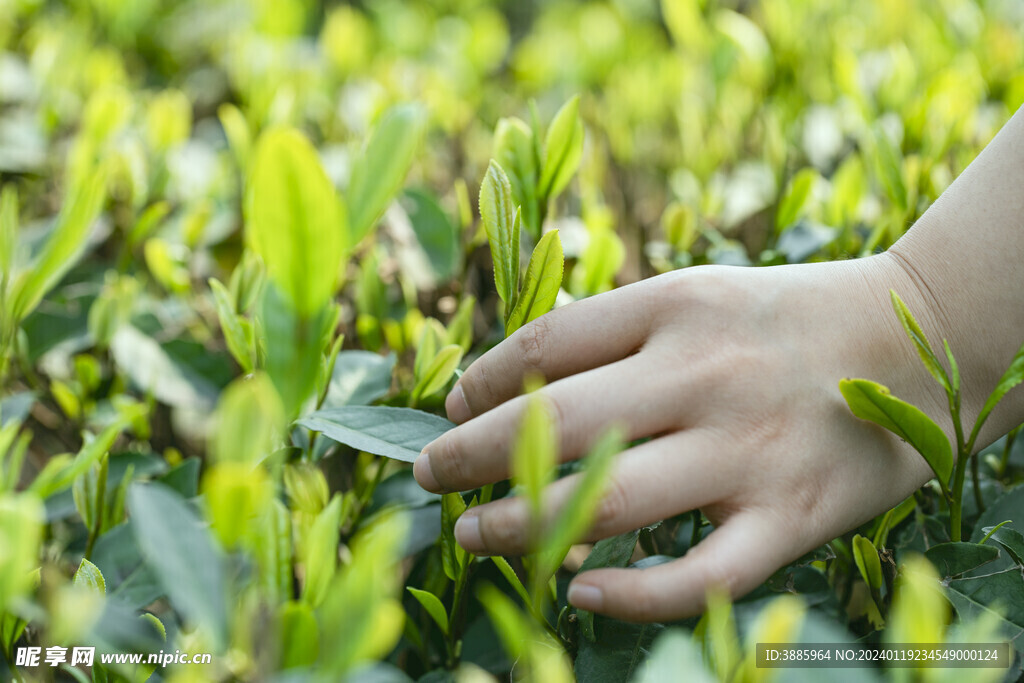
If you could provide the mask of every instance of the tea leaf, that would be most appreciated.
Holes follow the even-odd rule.
[[[557,230],[551,230],[543,236],[535,248],[531,257],[522,289],[506,324],[506,337],[525,324],[550,311],[554,304],[563,278],[563,250]]]
[[[11,272],[17,241],[18,215],[18,195],[14,184],[4,185],[0,198],[0,279],[6,282]]]
[[[528,397],[512,458],[511,469],[515,485],[521,487],[525,498],[529,504],[531,514],[534,524],[539,524],[542,511],[542,504],[544,489],[554,478],[554,470],[557,463],[558,438],[555,424],[543,397],[539,394],[535,393]]]
[[[434,276],[441,282],[451,279],[461,271],[462,254],[459,230],[433,196],[426,192],[418,190],[406,190],[403,195],[403,201],[418,242],[428,257]]]
[[[182,498],[163,485],[134,483],[129,489],[128,502],[135,539],[147,565],[152,569],[169,601],[192,624],[210,630],[210,635],[218,647],[226,642],[227,625],[226,596],[223,560],[203,522]]]
[[[495,282],[498,294],[508,307],[513,307],[518,289],[519,269],[520,222],[519,211],[514,208],[510,183],[504,171],[496,161],[491,160],[480,191],[479,203],[482,221],[489,243],[494,268]]]
[[[213,297],[218,317],[228,350],[238,363],[245,373],[251,373],[254,368],[253,351],[250,347],[238,315],[235,311],[230,294],[221,282],[211,277],[209,283]]]
[[[223,547],[233,548],[260,516],[264,514],[273,495],[273,485],[265,470],[240,461],[224,461],[216,464],[206,470],[203,479],[202,491],[207,503],[208,516],[212,527]]]
[[[948,484],[953,467],[953,458],[949,442],[941,428],[919,409],[891,395],[887,387],[864,379],[845,379],[840,381],[839,388],[854,415],[862,419],[871,421],[887,429],[906,441],[923,456],[944,486]]]
[[[342,497],[336,494],[331,501],[316,517],[304,540],[302,551],[302,562],[305,573],[305,579],[302,590],[302,600],[315,609],[325,599],[329,584],[334,576],[337,561],[342,505]]]
[[[580,571],[584,572],[592,569],[610,567],[625,567],[632,556],[640,533],[639,529],[614,537],[598,541],[582,564]],[[596,642],[596,635],[594,629],[594,613],[586,610],[577,610],[581,633],[589,642]]]
[[[512,567],[503,557],[493,554],[490,558],[520,598],[526,604],[530,604],[531,600],[529,594]]]
[[[869,539],[858,534],[853,537],[852,547],[856,565],[862,577],[869,587],[874,590],[880,590],[883,582],[880,559],[877,550]]]
[[[591,449],[584,462],[585,470],[579,477],[578,484],[541,545],[540,571],[548,575],[553,574],[564,558],[571,545],[578,542],[589,529],[605,491],[614,458],[623,448],[624,433],[616,427],[607,431]]]
[[[315,317],[305,318],[299,317],[283,299],[277,287],[269,282],[263,289],[259,305],[258,319],[261,323],[266,346],[265,350],[264,367],[281,399],[286,415],[290,418],[296,415],[304,403],[314,395],[319,374],[324,337],[331,331],[328,327],[333,321],[333,311],[327,307],[321,308]]]
[[[414,400],[432,395],[443,388],[449,381],[460,363],[463,353],[461,347],[454,345],[449,345],[440,349],[436,355],[424,371],[413,391]]]
[[[53,288],[76,262],[85,250],[90,230],[102,207],[106,194],[106,172],[101,169],[95,171],[70,188],[56,226],[50,234],[38,258],[14,281],[11,291],[11,317],[16,321],[22,320],[33,311],[48,291]]]
[[[91,589],[101,594],[106,594],[106,586],[104,578],[98,567],[83,557],[81,562],[73,577],[73,584],[77,586],[83,586]]]
[[[463,570],[468,554],[456,541],[454,535],[454,526],[460,516],[468,509],[460,493],[449,493],[442,496],[441,509],[441,534],[443,570],[450,580],[456,581]]]
[[[579,96],[573,96],[556,114],[546,134],[544,147],[545,153],[538,187],[540,196],[545,202],[556,196],[562,191],[578,168],[582,155],[584,139],[584,128],[579,116]]]
[[[535,239],[541,234],[540,209],[537,195],[538,173],[539,161],[536,154],[536,146],[533,130],[523,120],[513,117],[500,119],[496,125],[494,140],[494,157],[507,173],[510,181],[514,203],[521,207],[523,225]]]
[[[448,618],[443,605],[437,596],[427,591],[409,587],[405,588],[426,610],[431,617],[437,624],[446,636],[449,632],[449,625]]]
[[[331,378],[323,408],[332,408],[347,405],[369,405],[389,392],[391,385],[391,375],[397,358],[393,353],[383,356],[369,351],[340,351],[337,357],[333,374]]]
[[[1024,536],[1014,529],[1007,527],[1001,527],[992,531],[991,538],[997,542],[1018,565],[1024,567]],[[987,548],[991,546],[982,546]]]
[[[949,393],[953,391],[952,386],[945,371],[940,364],[924,333],[906,305],[894,290],[890,290],[892,304],[907,335],[913,343],[925,367],[941,386]],[[946,353],[951,357],[948,348]]]
[[[657,683],[677,678],[680,671],[686,671],[687,680],[693,683],[713,683],[719,679],[705,668],[701,650],[692,637],[680,628],[674,628],[661,634],[655,641],[650,653],[637,672],[635,683]]]
[[[465,354],[470,350],[473,339],[473,316],[477,300],[471,294],[462,299],[456,312],[451,319],[447,328],[447,333],[445,341],[448,344],[458,344]]]
[[[980,430],[989,416],[996,406],[1008,392],[1024,380],[1024,344],[1018,350],[1009,366],[999,381],[996,387],[988,397],[976,421],[968,443],[973,445]]]
[[[296,423],[309,429],[320,432],[328,438],[356,449],[412,463],[425,446],[456,425],[443,418],[414,409],[379,406],[346,406],[314,412],[300,419]]]
[[[776,216],[775,228],[778,234],[795,222],[810,196],[811,191],[819,175],[814,168],[809,167],[800,170],[792,178],[780,202]]]
[[[335,292],[340,264],[349,241],[344,209],[321,165],[315,149],[299,131],[286,128],[273,128],[264,133],[258,141],[248,184],[245,207],[247,245],[266,263],[267,271],[291,306],[303,318],[309,317],[324,307]]]
[[[290,601],[281,606],[279,632],[282,639],[281,650],[281,669],[309,667],[316,663],[320,648],[320,638],[319,627],[312,609],[302,602]]]
[[[948,542],[934,545],[925,551],[925,556],[935,565],[941,576],[947,578],[959,575],[995,560],[999,555],[999,550],[993,546],[963,542]]]
[[[210,441],[210,454],[215,462],[238,462],[253,465],[263,460],[274,449],[274,439],[285,423],[284,410],[277,393],[266,375],[260,371],[250,377],[237,379],[223,392],[217,410],[217,422]]]
[[[346,194],[348,204],[352,238],[350,243],[355,246],[371,231],[401,186],[410,167],[425,130],[425,117],[421,108],[415,105],[399,105],[385,113],[371,134],[365,148],[353,163],[350,182]]]
[[[248,123],[240,110],[234,104],[224,103],[217,109],[218,118],[224,130],[228,145],[234,155],[239,167],[244,173],[247,169],[251,154],[252,136]]]

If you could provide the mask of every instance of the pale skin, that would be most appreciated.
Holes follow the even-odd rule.
[[[618,455],[608,489],[586,540],[605,538],[693,509],[701,509],[716,530],[682,558],[648,569],[600,569],[579,574],[567,593],[572,605],[632,621],[664,621],[700,613],[709,587],[720,587],[737,597],[755,588],[779,567],[898,504],[933,476],[921,456],[889,432],[852,416],[837,387],[843,377],[863,377],[886,384],[894,394],[918,406],[954,434],[944,393],[924,369],[891,308],[889,289],[901,295],[937,350],[947,338],[964,377],[963,417],[967,430],[1024,338],[1024,113],[1022,109],[905,236],[886,253],[859,260],[764,268],[698,267],[666,274],[559,308],[527,325],[470,365],[445,402],[449,417],[460,425],[429,445],[413,466],[417,482],[430,491],[467,490],[509,477],[509,455],[523,413],[523,378],[538,372],[550,383],[541,390],[557,422],[563,460],[579,458],[610,423],[624,426],[630,439],[655,437]],[[458,543],[476,554],[519,554],[528,550],[526,501],[508,497],[466,512],[455,527]],[[984,446],[1024,420],[1024,389],[1016,389],[995,410],[978,441]],[[571,476],[552,484],[546,496],[554,514],[576,483]]]

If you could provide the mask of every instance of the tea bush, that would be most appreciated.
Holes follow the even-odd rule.
[[[734,603],[712,593],[704,616],[671,624],[628,624],[570,608],[564,594],[569,577],[582,568],[648,566],[682,555],[710,531],[699,510],[589,546],[580,545],[623,437],[613,429],[599,438],[584,462],[557,467],[553,420],[540,398],[531,399],[513,452],[513,481],[441,497],[418,488],[408,462],[452,424],[442,417],[444,396],[468,361],[552,307],[651,275],[700,264],[769,265],[866,256],[892,245],[1024,102],[1024,12],[1014,0],[807,2],[803,0],[608,0],[603,2],[210,0],[4,0],[0,10],[0,675],[19,680],[490,680],[672,680],[684,669],[695,680],[766,681],[774,670],[757,667],[754,643],[1013,642],[1011,669],[971,669],[971,680],[1015,679],[1020,673],[1024,619],[1024,447],[1012,433],[975,455],[978,426],[963,435],[956,361],[946,346],[948,373],[906,307],[894,296],[897,313],[926,367],[947,392],[958,438],[951,446],[933,420],[868,379],[847,380],[841,387],[855,414],[888,427],[921,451],[938,477],[898,507],[776,572],[760,589]],[[454,522],[468,508],[508,495],[525,496],[533,513],[537,552],[524,558],[474,557],[454,543]],[[541,524],[545,484],[579,469],[581,483],[559,520]],[[951,680],[957,669],[830,669],[849,680]],[[102,661],[99,654],[211,653],[207,664]],[[993,395],[992,405],[1023,378],[1019,354]],[[785,680],[814,680],[815,669],[786,669]],[[77,661],[78,647],[95,647],[95,661]]]

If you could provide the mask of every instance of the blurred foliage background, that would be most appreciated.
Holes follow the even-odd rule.
[[[497,1],[475,0],[328,2],[297,0],[0,0],[0,178],[12,201],[18,256],[2,260],[4,289],[15,262],[38,263],[56,226],[89,228],[63,258],[38,305],[6,313],[1,327],[0,546],[18,549],[0,557],[0,638],[9,667],[14,645],[101,637],[120,648],[204,647],[221,654],[217,668],[181,676],[256,678],[289,666],[319,677],[350,675],[365,662],[386,658],[415,677],[463,660],[500,675],[521,659],[535,676],[569,676],[565,656],[516,647],[539,627],[497,595],[481,601],[504,629],[465,643],[403,626],[395,586],[374,576],[379,567],[442,596],[456,576],[441,571],[440,501],[416,489],[408,469],[298,430],[287,443],[253,428],[262,419],[280,428],[294,413],[263,380],[232,394],[261,358],[253,306],[263,273],[245,243],[245,188],[261,132],[286,125],[308,137],[330,184],[342,195],[393,163],[408,175],[385,196],[387,212],[349,243],[326,349],[311,346],[321,402],[411,404],[437,413],[455,368],[502,339],[501,315],[476,201],[502,119],[517,116],[538,131],[576,94],[585,135],[578,173],[560,196],[540,211],[559,233],[567,262],[559,304],[672,269],[700,264],[765,265],[865,256],[893,243],[966,166],[1024,100],[1024,5],[1016,0],[720,0]],[[858,634],[875,633],[892,591],[860,582],[850,538],[834,552],[810,558],[768,591],[812,594]],[[581,680],[628,679],[661,628],[598,622],[598,647],[558,619],[556,625]],[[156,568],[160,552],[262,554],[259,535],[286,539],[285,572],[253,593],[240,578],[248,565],[227,563],[198,596],[172,588],[192,576],[187,565]],[[761,680],[735,638],[728,605],[719,605],[693,640],[676,633],[657,666],[705,661],[711,676]],[[82,557],[93,557],[110,592],[163,618],[163,641],[102,629],[137,617],[108,606],[101,626],[71,616],[97,596],[72,590],[89,576]],[[618,541],[624,565],[640,539],[649,555],[679,554],[701,535],[700,518],[687,516],[661,531]],[[786,601],[746,619],[754,633],[797,636],[805,607]],[[362,156],[369,136],[395,110],[416,124],[402,147],[379,147],[376,167]],[[215,435],[227,429],[258,452],[280,446],[288,454],[276,464],[232,471],[233,447]],[[389,524],[416,539],[403,551],[392,534],[356,534],[388,506],[427,511]],[[1008,491],[1017,454],[1011,438],[986,468],[986,496]],[[197,542],[163,548],[127,542],[126,509],[145,526]],[[373,627],[385,635],[329,656],[302,648],[298,633],[328,644]],[[873,536],[878,551],[901,520],[909,548],[929,522],[909,507]],[[938,614],[926,591],[909,591],[894,623],[913,632],[915,611]],[[129,483],[158,478],[177,494],[151,503]],[[430,598],[404,596],[404,608],[424,630]],[[436,387],[420,375],[446,347],[445,380]],[[146,591],[126,568],[128,558],[152,565]],[[230,520],[246,505],[260,521],[250,534]],[[237,596],[230,611],[209,611],[203,599]],[[108,680],[144,680],[150,671],[116,669]],[[306,572],[317,561],[327,567],[317,588]],[[499,585],[509,574],[487,564],[489,581]],[[489,624],[476,602],[465,622]],[[215,623],[211,633],[173,627],[183,624]],[[185,527],[158,526],[173,511]],[[1024,582],[1016,622],[1024,630]],[[276,537],[259,524],[284,524]]]

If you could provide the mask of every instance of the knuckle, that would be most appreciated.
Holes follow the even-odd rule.
[[[593,525],[593,529],[596,533],[600,533],[608,529],[617,527],[620,521],[627,515],[629,508],[628,498],[620,480],[616,477],[612,477],[609,482],[596,512]]]
[[[490,551],[499,551],[509,553],[519,553],[523,551],[520,533],[513,517],[504,510],[496,509],[485,515],[481,515],[480,522],[480,533],[484,546]]]
[[[494,386],[492,376],[484,363],[476,362],[469,367],[459,381],[463,391],[463,398],[474,414],[479,414],[497,403],[497,392]]]
[[[545,349],[550,332],[550,322],[543,316],[522,327],[517,333],[519,337],[517,341],[519,353],[526,367],[530,369],[538,369],[542,366],[545,356]]]

